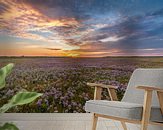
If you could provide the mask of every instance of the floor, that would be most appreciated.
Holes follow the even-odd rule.
[[[79,114],[80,113],[75,114],[75,113],[70,114],[66,113],[60,114],[62,113],[19,113],[7,113],[0,115],[0,123],[11,122],[12,122],[17,125],[20,130],[91,130],[91,124],[92,114],[85,113]],[[98,127],[97,125],[97,130],[123,130],[120,123],[115,121],[110,120],[101,118],[99,118]]]

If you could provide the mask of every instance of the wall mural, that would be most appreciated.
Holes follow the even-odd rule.
[[[8,112],[84,112],[84,105],[86,101],[93,98],[93,89],[86,85],[87,82],[93,82],[109,84],[118,86],[117,92],[119,100],[122,98],[127,86],[128,81],[132,73],[136,68],[163,67],[163,0],[45,0],[0,0],[0,68],[9,63],[14,63],[15,67],[7,79],[6,87],[0,91],[0,107],[19,91],[25,90],[38,92],[44,94],[39,99],[25,106],[21,106],[13,108]],[[107,91],[103,91],[103,98],[109,98]]]

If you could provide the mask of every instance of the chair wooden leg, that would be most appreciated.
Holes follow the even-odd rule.
[[[158,97],[159,101],[162,114],[163,114],[163,92],[157,92]]]
[[[127,126],[126,126],[125,122],[121,121],[122,126],[124,130],[127,130]]]
[[[152,91],[145,91],[144,101],[143,114],[141,125],[142,125],[141,128],[141,130],[147,130],[148,124],[149,124],[150,116],[151,109],[152,95]]]
[[[141,129],[142,130],[147,130],[148,126],[148,124],[144,124],[146,123],[142,124]]]
[[[96,130],[98,118],[94,113],[93,115],[92,128],[92,130]]]

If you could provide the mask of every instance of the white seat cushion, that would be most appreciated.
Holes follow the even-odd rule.
[[[86,102],[85,109],[87,112],[91,112],[99,114],[111,116],[134,120],[141,120],[142,118],[142,114],[143,108],[142,104],[131,103],[125,102],[114,101],[98,100],[91,100]],[[163,122],[163,117],[161,113],[160,108],[156,107],[154,107],[152,108],[151,117],[151,121],[159,122]]]

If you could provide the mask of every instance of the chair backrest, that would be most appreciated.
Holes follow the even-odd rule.
[[[125,94],[122,100],[123,101],[127,102],[143,104],[144,100],[144,91],[136,88],[138,86],[147,86],[163,88],[163,68],[157,69],[156,69],[150,68],[152,69],[136,69],[133,73],[131,77]],[[154,92],[152,102],[152,106],[159,106],[158,98],[156,92]]]

